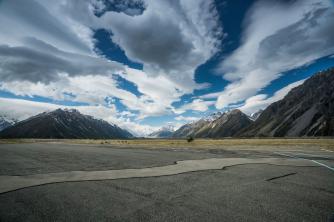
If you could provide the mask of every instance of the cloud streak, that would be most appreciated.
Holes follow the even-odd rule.
[[[53,16],[45,7],[34,0],[27,1],[15,0],[2,0],[0,8],[0,26],[2,31],[0,37],[0,42],[2,43],[6,42],[7,44],[16,46],[21,44],[21,39],[28,36],[32,37],[37,36],[41,39],[48,39],[48,42],[57,48],[80,54],[90,54],[91,50],[88,44],[81,39],[72,28],[58,18]]]
[[[251,97],[246,100],[244,105],[238,108],[239,109],[245,113],[249,115],[256,112],[261,109],[264,109],[271,104],[284,98],[290,91],[292,89],[302,84],[305,80],[306,79],[298,81],[297,81],[286,86],[279,90],[275,92],[273,96],[269,97],[268,96],[267,94],[259,94]]]
[[[220,42],[223,35],[216,8],[213,1],[200,0],[195,2],[186,0],[170,1],[155,0],[115,2],[110,3],[94,0],[49,1],[35,0],[22,2],[17,0],[3,0],[0,7],[0,29],[5,31],[0,33],[0,85],[3,90],[19,95],[40,96],[60,100],[69,100],[94,104],[104,104],[106,97],[116,97],[131,111],[139,111],[138,120],[147,117],[174,113],[172,103],[179,100],[181,96],[187,93],[192,93],[194,89],[205,87],[208,84],[197,84],[194,80],[194,72],[197,66],[203,63],[220,50]],[[110,32],[113,42],[119,45],[130,59],[143,63],[144,70],[129,69],[126,65],[111,61],[96,54],[94,32],[98,29],[104,29]],[[119,89],[119,83],[115,78],[118,74],[135,85],[142,96],[137,96],[125,89]],[[135,10],[138,5],[140,10]]]
[[[123,66],[115,62],[112,62],[105,59],[86,55],[83,55],[62,51],[40,40],[33,38],[24,38],[24,42],[26,46],[16,46],[0,45],[0,70],[1,68],[0,76],[2,81],[25,80],[32,82],[39,82],[48,83],[57,80],[62,76],[59,74],[66,74],[70,76],[75,76],[94,75],[101,74],[110,75],[124,70]]]
[[[216,105],[218,109],[229,106],[231,104],[241,102],[253,95],[268,85],[275,79],[279,78],[284,72],[304,65],[324,56],[331,55],[334,51],[334,38],[333,34],[334,24],[334,14],[333,7],[329,1],[312,0],[308,1],[299,0],[286,3],[281,3],[273,1],[258,1],[253,7],[248,14],[245,21],[246,27],[241,46],[223,61],[220,65],[218,71],[223,73],[223,78],[230,82],[218,97]]]
[[[101,18],[102,26],[108,29],[112,32],[112,40],[122,48],[130,59],[144,64],[144,71],[152,76],[162,75],[170,79],[181,90],[191,94],[192,89],[202,87],[194,82],[194,72],[197,67],[205,62],[217,52],[220,50],[220,41],[222,34],[222,29],[218,20],[218,15],[213,1],[209,0],[189,1],[185,0],[175,1],[153,0],[145,0],[146,7],[142,14],[135,16],[110,11],[105,13]]]

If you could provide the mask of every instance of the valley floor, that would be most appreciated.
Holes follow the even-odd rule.
[[[224,140],[196,140],[190,144],[183,140],[22,140],[0,141],[0,221],[329,221],[334,219],[334,141],[330,139],[228,139]]]

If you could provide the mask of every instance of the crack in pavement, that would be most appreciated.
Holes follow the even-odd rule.
[[[299,159],[293,158],[289,159],[275,158],[261,158],[257,159],[241,158],[211,158],[213,159],[190,160],[177,161],[176,164],[156,167],[136,169],[107,170],[101,171],[73,171],[57,173],[38,174],[19,176],[0,176],[0,194],[25,188],[49,184],[68,182],[91,181],[108,180],[132,178],[138,178],[153,177],[175,175],[183,173],[210,170],[219,170],[225,167],[243,164],[269,164],[295,166],[319,166],[315,163],[304,159]]]
[[[266,180],[266,181],[270,181],[282,178],[297,174],[295,171],[294,173],[290,173],[279,176],[274,177],[267,179]]]

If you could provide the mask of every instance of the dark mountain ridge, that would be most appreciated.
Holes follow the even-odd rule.
[[[81,114],[78,110],[66,110],[58,109],[51,112],[45,112],[29,118],[18,123],[13,126],[7,128],[0,132],[0,138],[57,138],[80,139],[101,139],[124,138],[129,138],[133,137],[129,132],[107,122],[103,120],[96,119],[91,116]]]
[[[186,124],[174,132],[173,137],[186,137],[190,136],[200,138],[213,138],[228,137],[232,137],[242,129],[250,125],[252,122],[248,117],[248,116],[237,109],[228,112],[222,113],[214,118],[203,118],[193,123]]]
[[[250,117],[238,110],[234,110],[224,113],[218,112],[191,123],[186,124],[175,131],[163,129],[150,135],[152,137],[163,137],[184,138],[190,136],[200,138],[244,137],[290,137],[313,136],[334,136],[334,68],[332,68],[313,75],[301,85],[293,89],[281,100],[270,105],[263,111],[255,113]],[[84,115],[75,110],[64,110],[58,109],[54,111],[42,113],[10,126],[4,120],[3,124],[6,128],[0,132],[0,138],[65,138],[88,139],[98,139],[129,138],[133,137],[129,132],[118,127],[103,120],[97,120],[90,116]]]
[[[316,74],[307,80],[301,85],[291,90],[283,99],[268,106],[256,120],[253,124],[241,131],[238,135],[250,137],[257,136],[284,137],[317,136],[334,136],[334,67]]]

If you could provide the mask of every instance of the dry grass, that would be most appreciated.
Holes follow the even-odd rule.
[[[241,147],[247,149],[266,149],[275,148],[273,149],[282,148],[296,148],[301,147],[305,148],[305,146],[312,148],[322,148],[334,151],[334,138],[263,138],[241,139],[227,138],[229,139],[196,139],[192,142],[188,142],[184,139],[149,139],[113,140],[100,140],[78,139],[4,139],[0,140],[0,144],[3,143],[57,143],[80,144],[112,146],[123,147],[140,147],[153,149],[162,148],[184,148],[203,149],[212,148],[217,149],[221,148],[228,149],[232,149],[236,147]]]

